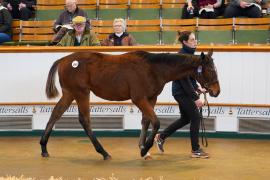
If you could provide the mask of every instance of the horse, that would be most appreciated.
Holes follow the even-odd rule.
[[[199,83],[209,92],[210,96],[217,97],[220,92],[220,87],[216,69],[212,57],[213,51],[208,52],[208,54],[194,55],[175,53],[152,53],[144,51],[133,51],[118,55],[112,55],[95,52],[77,52],[66,56],[54,62],[49,72],[46,84],[46,94],[48,98],[55,98],[59,94],[55,84],[55,75],[58,69],[59,82],[62,89],[62,96],[55,106],[40,140],[41,149],[43,157],[48,157],[47,144],[50,134],[55,123],[63,114],[75,99],[78,106],[79,114],[79,121],[94,146],[96,151],[102,155],[104,160],[111,159],[111,155],[101,145],[91,129],[89,108],[90,98],[90,90],[97,96],[110,101],[122,101],[131,99],[132,103],[136,105],[142,113],[142,121],[141,119],[142,129],[140,134],[139,147],[141,157],[150,157],[148,151],[153,146],[154,138],[158,131],[160,124],[154,111],[154,107],[157,101],[157,97],[162,91],[166,83],[189,76],[196,78]],[[152,126],[152,130],[148,137],[146,137],[150,122]]]

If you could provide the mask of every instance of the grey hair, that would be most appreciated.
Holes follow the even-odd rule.
[[[122,18],[115,18],[113,22],[113,25],[115,25],[115,23],[120,22],[124,33],[126,30],[126,21]]]
[[[77,4],[77,0],[67,0],[65,1],[67,5],[68,2],[71,2]]]

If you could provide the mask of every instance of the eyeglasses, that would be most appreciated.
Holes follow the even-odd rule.
[[[84,26],[86,24],[84,23],[78,23],[74,24],[74,26]]]

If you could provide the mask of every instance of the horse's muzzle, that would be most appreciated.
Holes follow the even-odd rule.
[[[210,90],[209,93],[210,96],[212,97],[216,97],[220,94],[220,90],[219,90],[215,92]]]

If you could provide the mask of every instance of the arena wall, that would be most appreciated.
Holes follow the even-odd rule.
[[[258,48],[242,47],[242,49],[227,47],[210,47],[215,50],[214,57],[219,76],[221,88],[221,93],[219,97],[215,98],[208,97],[211,107],[210,117],[206,118],[209,126],[208,131],[215,132],[259,133],[270,134],[270,128],[269,124],[270,116],[270,60],[269,62],[270,53],[269,46]],[[24,130],[28,131],[44,129],[52,109],[57,99],[48,100],[45,95],[45,86],[48,72],[51,66],[54,61],[75,51],[89,51],[93,50],[113,54],[120,54],[133,49],[127,48],[118,49],[114,48],[98,48],[74,49],[45,48],[39,50],[33,46],[25,49],[10,49],[0,48],[1,57],[0,62],[1,87],[0,90],[0,130],[4,131],[17,130]],[[141,128],[140,122],[141,114],[137,108],[129,101],[121,102],[110,102],[99,98],[91,93],[91,100],[92,104],[90,110],[94,123],[94,129],[101,130],[137,130]],[[171,83],[168,83],[161,94],[158,98],[158,102],[155,110],[164,127],[170,122],[177,118],[179,114],[178,108],[171,94]],[[63,122],[55,126],[55,130],[81,130],[76,119],[77,117],[77,107],[74,103],[64,115]],[[154,52],[177,52],[178,47],[158,47],[145,47],[144,49]],[[207,51],[208,47],[199,47],[197,54],[201,51]],[[207,108],[205,107],[203,112],[205,117],[207,116]],[[60,90],[59,83],[57,88]]]

